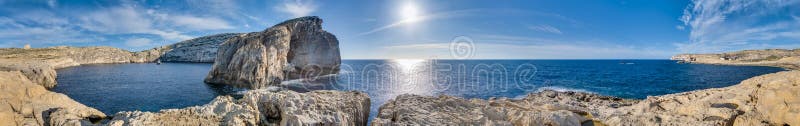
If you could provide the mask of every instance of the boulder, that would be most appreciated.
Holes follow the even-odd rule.
[[[270,85],[275,85],[285,80],[303,78],[309,78],[327,74],[336,74],[339,70],[338,66],[341,62],[339,54],[338,43],[335,36],[323,30],[321,26],[322,20],[317,17],[303,17],[290,20],[278,24],[261,32],[255,32],[241,35],[231,38],[220,46],[213,66],[205,80],[206,83],[219,84],[225,84],[256,89],[268,87]]]

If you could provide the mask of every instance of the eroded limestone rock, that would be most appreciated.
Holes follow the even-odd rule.
[[[223,34],[218,34],[201,37],[196,38],[179,42],[174,44],[162,47],[166,49],[160,49],[156,48],[151,50],[162,50],[157,52],[164,53],[160,57],[160,61],[171,62],[194,62],[213,63],[216,57],[219,46],[224,42],[233,37],[240,35],[240,33],[221,33]]]
[[[598,120],[594,117],[602,114],[596,111],[630,105],[634,101],[585,93],[573,92],[557,92],[548,90],[538,93],[530,94],[525,98],[521,99],[493,98],[488,100],[474,99],[466,99],[449,96],[442,96],[436,97],[413,95],[401,95],[381,106],[379,114],[372,122],[373,125],[539,125],[570,126],[586,124],[594,124]]]
[[[148,112],[123,112],[117,113],[108,125],[112,125],[116,126],[123,125],[141,126],[154,125],[194,126],[201,125],[228,125],[239,126],[262,125],[337,125],[345,126],[356,125],[366,125],[369,114],[369,98],[365,93],[359,92],[325,91],[316,91],[304,93],[299,93],[291,91],[284,91],[274,92],[262,89],[250,91],[245,94],[243,98],[237,101],[228,96],[222,96],[218,97],[210,103],[202,106],[192,107],[181,109],[170,109],[161,111],[156,113]]]
[[[15,125],[52,126],[71,125],[85,125],[92,124],[91,119],[105,118],[105,114],[93,108],[88,107],[71,99],[65,95],[58,93],[48,91],[43,87],[32,82],[20,72],[16,71],[0,71],[0,124]]]
[[[726,125],[738,125],[742,126],[763,125],[800,125],[800,89],[800,71],[787,71],[759,76],[752,78],[746,80],[737,85],[728,87],[702,90],[659,96],[650,97],[635,105],[614,110],[609,110],[611,114],[608,115],[604,123],[612,125]]]
[[[256,89],[268,87],[270,85],[278,84],[282,81],[289,79],[308,78],[321,75],[338,73],[340,61],[338,45],[338,40],[331,34],[323,30],[321,26],[322,20],[317,17],[302,17],[283,22],[261,32],[255,32],[241,35],[230,39],[221,45],[217,54],[214,65],[205,80],[206,83],[225,84]]]

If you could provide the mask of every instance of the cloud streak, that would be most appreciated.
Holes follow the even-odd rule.
[[[284,0],[283,3],[282,3],[275,7],[276,12],[277,11],[286,13],[292,16],[292,18],[307,16],[312,13],[316,10],[318,6],[311,0]]]
[[[800,1],[768,0],[694,0],[684,11],[683,15],[680,19],[690,31],[689,41],[685,43],[676,43],[678,50],[688,53],[702,53],[749,49],[758,45],[765,44],[776,45],[789,43],[789,41],[800,39],[800,21],[794,14],[800,13],[795,7],[800,6]],[[783,48],[791,48],[788,45]]]
[[[534,26],[528,26],[529,29],[541,32],[544,32],[556,34],[563,34],[560,29],[554,27],[549,25],[538,25]]]
[[[417,18],[400,20],[371,30],[357,34],[360,36],[367,35],[393,28],[407,24],[413,23],[417,23],[438,19],[452,18],[455,17],[466,16],[471,13],[473,13],[479,11],[479,10],[474,9],[471,9],[467,10],[459,10],[443,12],[426,15],[423,15]]]

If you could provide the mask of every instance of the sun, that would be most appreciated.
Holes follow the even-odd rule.
[[[410,23],[415,22],[421,20],[420,11],[420,10],[419,6],[415,3],[411,1],[407,1],[409,2],[404,3],[401,8],[399,12],[402,20],[402,22]]]

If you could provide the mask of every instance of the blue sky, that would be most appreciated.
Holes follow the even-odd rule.
[[[20,1],[0,0],[0,47],[21,47],[25,44],[30,44],[34,47],[43,47],[63,45],[78,46],[110,46],[136,51],[147,49],[205,35],[230,32],[250,32],[259,31],[284,20],[300,16],[314,15],[324,19],[324,29],[338,36],[343,59],[454,58],[450,45],[456,38],[472,40],[469,58],[478,59],[665,59],[674,54],[687,53],[705,53],[764,48],[800,48],[800,0],[706,0],[702,1],[656,0],[521,0],[517,1],[459,0],[367,0],[361,1],[263,0],[173,0],[101,1],[32,0]]]

